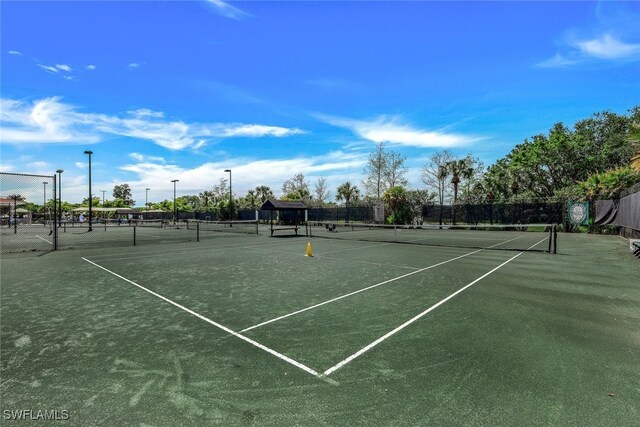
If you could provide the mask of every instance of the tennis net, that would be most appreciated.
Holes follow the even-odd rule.
[[[319,222],[307,222],[307,237],[314,237],[347,240],[424,245],[450,247],[521,251],[538,251],[555,252],[557,234],[554,225],[548,224],[481,225],[398,225]]]
[[[215,221],[189,220],[187,222],[187,229],[191,230],[195,230],[199,233],[216,232],[251,234],[258,234],[258,221],[254,220]]]

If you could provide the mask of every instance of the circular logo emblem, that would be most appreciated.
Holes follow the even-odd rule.
[[[584,204],[577,203],[570,206],[570,214],[572,222],[579,224],[583,223],[587,217],[587,211]]]

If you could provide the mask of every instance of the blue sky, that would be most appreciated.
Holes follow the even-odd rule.
[[[172,198],[172,179],[179,179],[178,194],[196,194],[211,187],[233,170],[233,191],[239,197],[257,185],[269,185],[279,195],[283,181],[302,172],[312,184],[320,175],[328,178],[332,191],[347,179],[360,186],[368,154],[379,141],[406,156],[411,188],[423,188],[419,172],[431,153],[447,148],[462,156],[470,152],[489,165],[527,137],[547,131],[558,120],[570,125],[602,109],[622,113],[640,102],[640,2],[232,2],[202,1],[0,2],[1,171],[50,174],[62,167],[65,199],[77,203],[87,194],[87,149],[93,150],[93,193],[107,190],[108,199],[114,184],[129,183],[139,206],[144,204],[145,187],[152,201]]]

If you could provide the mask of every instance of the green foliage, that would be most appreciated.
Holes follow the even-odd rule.
[[[640,107],[635,107],[629,116],[620,115],[610,112],[595,113],[591,118],[578,121],[571,130],[562,123],[555,124],[546,135],[540,134],[518,145],[504,158],[499,160],[489,168],[482,180],[475,185],[473,190],[479,195],[492,193],[497,201],[507,201],[519,198],[531,199],[557,197],[584,192],[591,194],[614,194],[618,184],[627,183],[634,180],[622,171],[630,164],[634,154],[638,149],[634,139],[636,134],[636,123],[640,123]],[[599,187],[604,179],[607,183],[608,190]],[[586,185],[592,175],[595,178]],[[580,187],[576,188],[577,183],[584,183]]]
[[[303,174],[299,173],[290,179],[284,182],[282,187],[283,197],[284,200],[297,201],[301,201],[308,205],[312,204],[311,203],[311,194],[308,183],[305,179]]]
[[[350,202],[355,201],[359,198],[360,192],[358,188],[347,181],[341,185],[337,188],[336,199],[338,201],[344,200],[347,207],[349,207]]]
[[[605,172],[592,175],[586,180],[580,183],[576,186],[577,194],[581,195],[588,199],[601,198],[619,198],[620,192],[640,182],[640,173],[633,170],[631,166],[616,169]]]
[[[131,189],[129,185],[125,183],[120,185],[115,185],[113,189],[113,196],[115,199],[119,199],[123,200],[126,207],[131,207],[136,204],[132,198],[131,193]]]
[[[95,196],[92,199],[91,207],[100,207],[101,203],[101,199],[99,197]],[[88,198],[84,198],[82,201],[81,206],[84,206],[89,207]]]
[[[412,218],[412,213],[407,201],[407,192],[404,187],[398,186],[394,186],[385,191],[383,198],[385,205],[385,209],[388,214],[386,221],[392,224],[403,224],[410,223]]]

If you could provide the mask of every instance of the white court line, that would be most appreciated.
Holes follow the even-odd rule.
[[[397,277],[369,286],[350,293],[345,294],[323,302],[295,311],[260,323],[246,328],[239,332],[245,332],[289,317],[342,299],[388,283],[396,281],[421,272],[468,256],[484,250],[482,248],[442,262],[425,267]],[[487,249],[519,239],[525,236],[523,235],[489,247]]]
[[[349,363],[385,340],[421,318],[422,317],[436,308],[445,303],[457,295],[491,274],[518,257],[525,252],[519,252],[519,253],[483,275],[468,284],[409,320],[361,349],[357,352],[348,357],[337,364],[324,371],[323,374],[327,376]],[[548,238],[546,237],[527,249],[531,249],[546,240]]]
[[[53,242],[50,241],[38,235],[35,235],[35,236],[44,241],[53,245]]]
[[[136,283],[86,258],[82,257],[83,260],[119,278],[143,290],[156,297],[161,299],[198,318],[234,336],[298,368],[316,377],[326,380],[323,375],[308,367],[282,354],[224,326],[167,298]]]

